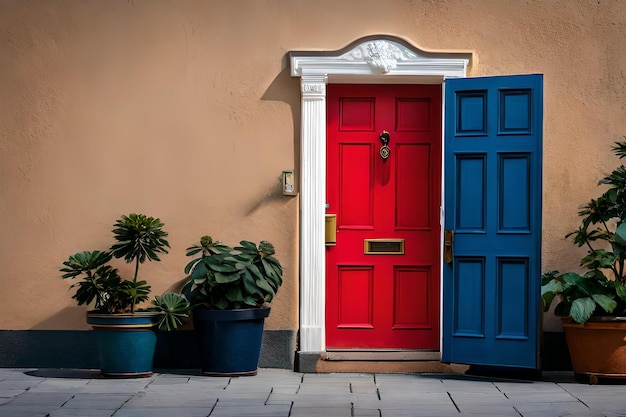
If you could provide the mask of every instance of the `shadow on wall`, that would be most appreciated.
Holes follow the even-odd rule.
[[[86,313],[87,309],[83,306],[75,306],[73,307],[67,307],[37,324],[32,327],[31,330],[44,330],[70,328],[88,329],[89,327],[86,323]]]
[[[274,79],[261,97],[261,100],[268,101],[276,101],[285,103],[290,106],[292,116],[294,160],[293,167],[297,174],[300,170],[300,155],[301,107],[300,79],[290,75],[290,63],[288,53],[281,58],[281,71]]]

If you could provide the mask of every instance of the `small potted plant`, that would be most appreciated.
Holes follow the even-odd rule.
[[[608,189],[599,197],[580,207],[579,216],[583,219],[579,228],[567,235],[578,247],[587,247],[587,255],[581,259],[580,265],[587,271],[583,273],[551,271],[542,275],[542,299],[545,311],[549,310],[555,296],[559,301],[555,308],[555,315],[563,317],[564,329],[574,371],[581,376],[586,376],[593,379],[599,377],[626,378],[626,316],[626,273],[625,267],[626,255],[626,168],[621,165],[600,181],[598,185],[607,185]],[[616,142],[613,151],[620,159],[626,156],[626,142]]]
[[[188,314],[190,306],[185,297],[176,293],[167,293],[152,300],[152,307],[143,311],[137,311],[137,305],[148,300],[151,288],[146,281],[138,279],[139,266],[146,261],[159,261],[159,254],[166,253],[169,245],[163,223],[157,218],[132,213],[117,220],[112,231],[116,241],[108,251],[95,250],[79,252],[70,256],[61,269],[63,279],[81,278],[69,288],[77,288],[73,297],[79,305],[88,305],[93,303],[94,309],[87,312],[87,322],[91,324],[97,335],[100,357],[101,373],[106,376],[119,377],[139,377],[151,375],[156,341],[156,335],[153,330],[155,326],[163,330],[175,329]],[[119,271],[108,264],[114,258],[123,258],[128,264],[134,264],[134,274],[131,280],[121,278]]]
[[[232,248],[219,242],[214,242],[210,236],[203,236],[198,244],[187,249],[187,256],[196,256],[185,268],[185,272],[189,277],[182,290],[192,305],[194,326],[198,335],[202,371],[205,375],[220,376],[233,376],[256,375],[262,340],[264,320],[270,313],[270,308],[266,305],[271,301],[281,285],[283,271],[280,263],[274,256],[275,250],[272,244],[266,241],[261,241],[258,246],[253,242],[242,240],[239,246]]]

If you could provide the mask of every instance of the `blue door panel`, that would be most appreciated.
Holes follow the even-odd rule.
[[[531,209],[530,202],[531,195],[530,172],[530,153],[514,153],[512,154],[499,154],[498,181],[498,196],[499,200],[498,205],[498,231],[512,233],[531,233],[530,226]]]
[[[529,313],[528,309],[530,278],[528,273],[529,261],[527,258],[497,258],[497,265],[496,278],[497,298],[496,319],[498,326],[496,334],[496,339],[529,339]]]
[[[484,295],[485,267],[485,259],[482,257],[458,257],[455,264],[454,287],[456,290],[454,303],[459,306],[454,312],[453,335],[460,337],[485,337],[485,299]]]
[[[456,180],[457,188],[456,199],[459,210],[456,211],[457,217],[455,222],[457,229],[469,232],[485,232],[486,221],[486,155],[482,154],[459,154],[456,160]]]
[[[443,300],[444,306],[442,360],[447,362],[539,369],[541,216],[542,110],[542,75],[510,76],[446,80],[445,157],[445,229],[454,232],[452,261],[444,265]]]

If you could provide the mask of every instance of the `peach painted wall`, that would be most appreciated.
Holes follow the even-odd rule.
[[[626,133],[626,2],[619,0],[582,1],[462,0],[222,0],[188,1],[129,0],[89,1],[1,0],[0,13],[0,329],[84,329],[84,309],[76,307],[57,269],[70,253],[86,249],[106,248],[111,242],[110,227],[118,215],[135,211],[162,218],[173,248],[160,264],[144,265],[140,271],[158,293],[183,278],[184,249],[206,233],[226,242],[267,239],[274,243],[285,268],[285,279],[266,327],[270,329],[298,328],[298,198],[282,196],[279,179],[282,169],[299,169],[300,81],[290,77],[286,54],[293,50],[336,50],[363,36],[382,33],[401,37],[425,49],[474,51],[474,63],[470,75],[544,73],[544,195],[543,270],[575,268],[581,253],[562,237],[577,225],[576,206],[596,194],[596,182],[615,165],[609,145]],[[547,328],[557,326],[549,318]]]

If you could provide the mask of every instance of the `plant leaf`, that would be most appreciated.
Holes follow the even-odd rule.
[[[595,312],[596,305],[595,301],[590,297],[586,297],[582,298],[578,298],[573,301],[570,311],[570,315],[574,321],[581,324],[586,322],[593,314],[594,310]]]
[[[215,272],[215,281],[220,284],[224,284],[229,283],[236,281],[240,279],[240,275],[236,273],[231,273],[227,274],[219,272]]]
[[[626,245],[626,222],[622,222],[616,229],[615,231],[614,238],[616,242],[622,245]]]
[[[608,313],[612,313],[617,305],[617,302],[613,299],[603,294],[593,294],[592,297],[595,302],[605,311]]]

